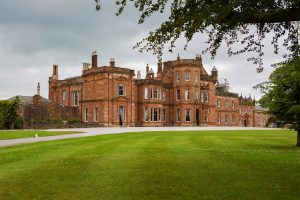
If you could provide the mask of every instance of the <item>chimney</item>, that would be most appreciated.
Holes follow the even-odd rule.
[[[147,63],[146,70],[146,78],[150,77],[149,76],[149,67]]]
[[[40,83],[38,83],[37,88],[37,94],[33,96],[33,104],[36,105],[41,105],[41,101],[40,90]]]
[[[115,67],[115,62],[114,58],[110,58],[110,65],[111,67]]]
[[[140,69],[137,73],[137,79],[140,80],[141,78],[141,76]]]
[[[218,71],[215,66],[214,66],[211,72],[211,75],[213,83],[217,83],[218,79]]]
[[[53,71],[52,78],[54,79],[58,79],[58,65],[53,65]]]
[[[40,95],[40,83],[38,81],[37,90],[37,95]]]
[[[202,64],[202,58],[200,54],[196,54],[196,61],[199,61],[200,64]]]
[[[163,61],[159,60],[158,64],[157,77],[160,78],[161,78],[162,74],[162,62]]]
[[[92,68],[96,68],[97,66],[97,58],[98,60],[97,56],[98,58],[97,53],[95,50],[93,53],[92,51]]]
[[[178,60],[180,60],[180,56],[178,52],[177,59]]]

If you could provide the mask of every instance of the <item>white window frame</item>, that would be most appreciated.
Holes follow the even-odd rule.
[[[222,114],[218,113],[217,118],[217,124],[220,124],[221,122],[221,115]]]
[[[180,90],[176,90],[176,101],[180,101],[181,99],[181,91]],[[179,98],[178,99],[178,97],[179,97]]]
[[[204,102],[207,102],[205,103],[209,102],[209,94],[210,93],[206,92],[204,94]]]
[[[186,108],[185,111],[185,120],[186,122],[190,122],[191,120],[191,109],[190,108]]]
[[[72,91],[72,106],[79,106],[79,92],[78,91],[74,91],[73,93]]]
[[[65,102],[66,101],[66,97],[67,95],[66,90],[63,90],[62,97],[62,101]]]
[[[236,101],[232,100],[232,108],[235,108],[235,102]]]
[[[177,108],[176,117],[176,121],[179,122],[181,121],[181,112],[180,108]]]
[[[186,90],[185,91],[185,100],[189,101],[190,99],[190,90],[188,89]]]
[[[119,84],[118,87],[118,96],[125,96],[125,88],[123,84]],[[120,91],[122,91],[122,94],[120,94]]]
[[[147,122],[149,121],[149,118],[148,114],[149,110],[148,112],[148,107],[145,107],[144,110],[144,121]]]
[[[190,72],[188,71],[189,72],[185,72],[185,81],[190,81]]]
[[[217,101],[217,107],[220,108],[221,106],[221,99],[218,98]]]
[[[158,89],[157,88],[153,88],[153,99],[158,99]]]
[[[144,89],[144,99],[148,99],[148,88],[146,86]]]
[[[180,82],[181,77],[181,73],[179,72],[177,72],[176,75],[176,81],[179,82]]]
[[[227,114],[225,116],[225,124],[228,124],[229,122],[229,118]]]
[[[225,99],[225,108],[228,108],[229,107],[229,103],[228,99]]]

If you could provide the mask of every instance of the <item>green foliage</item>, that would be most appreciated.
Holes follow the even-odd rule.
[[[275,115],[278,119],[288,121],[296,124],[296,127],[299,127],[300,123],[300,57],[296,57],[296,58],[288,62],[283,63],[278,67],[274,71],[269,77],[269,81],[258,85],[256,88],[259,88],[262,93],[264,94],[260,101],[260,102],[264,107],[268,108],[271,113]],[[300,146],[300,131],[298,130],[297,146]]]
[[[17,116],[17,111],[19,104],[19,99],[15,99],[17,100],[4,100],[0,101],[0,129],[7,129],[14,128],[14,123],[17,119],[18,115]]]
[[[17,200],[47,199],[118,200],[142,200],[191,200],[204,199],[209,200],[234,199],[251,200],[257,199],[270,200],[299,199],[300,193],[299,187],[300,151],[290,145],[295,136],[295,131],[189,131],[179,132],[130,133],[98,136],[22,145],[6,148],[0,148],[0,200],[12,199]]]
[[[290,53],[285,54],[285,56],[292,58],[300,52],[297,36],[297,21],[300,21],[300,0],[260,0],[256,1],[242,0],[227,1],[221,0],[196,0],[198,1],[190,0],[185,1],[181,0],[117,0],[116,3],[119,7],[118,15],[122,13],[130,1],[141,13],[139,23],[143,23],[146,18],[157,12],[163,13],[165,10],[170,11],[169,19],[164,22],[155,31],[151,31],[148,36],[134,46],[141,51],[151,51],[161,57],[164,48],[167,44],[170,52],[175,48],[175,41],[182,36],[186,39],[187,43],[192,40],[196,33],[202,32],[206,32],[209,38],[207,42],[210,46],[202,52],[209,52],[214,57],[222,42],[225,41],[228,47],[228,54],[233,55],[245,52],[256,52],[256,56],[249,59],[259,66],[258,71],[262,71],[262,56],[264,55],[262,42],[268,34],[274,39],[270,42],[274,47],[274,52],[278,54],[278,43],[279,39],[284,39],[284,45]],[[95,0],[98,6],[101,0]],[[96,9],[100,9],[99,5]],[[238,46],[238,49],[233,48]]]

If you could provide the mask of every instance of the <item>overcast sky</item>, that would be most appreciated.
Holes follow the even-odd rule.
[[[143,76],[145,73],[145,67],[147,63],[156,71],[157,58],[150,53],[140,53],[132,48],[136,43],[146,36],[148,32],[158,26],[166,16],[166,14],[158,14],[148,19],[141,25],[137,24],[139,15],[135,9],[128,7],[122,16],[116,17],[117,8],[112,1],[104,1],[100,12],[95,12],[95,5],[93,0],[53,0],[49,1],[33,0],[1,0],[0,7],[0,99],[5,99],[17,95],[26,95],[31,96],[35,94],[37,82],[41,82],[41,95],[48,98],[48,77],[52,75],[52,64],[59,64],[59,79],[82,74],[82,62],[90,62],[91,51],[97,51],[99,56],[98,65],[108,65],[109,59],[114,57],[117,66],[126,67],[141,71]],[[209,73],[214,65],[218,68],[220,78],[227,78],[232,92],[241,93],[259,98],[259,92],[252,89],[253,86],[261,82],[266,81],[272,69],[270,64],[282,60],[281,55],[274,55],[271,46],[266,49],[264,60],[264,73],[256,74],[256,66],[246,60],[249,55],[243,55],[228,57],[226,48],[221,47],[216,58],[212,61],[209,54],[202,55],[205,68]],[[184,38],[178,41],[174,54],[166,52],[163,57],[163,61],[176,59],[178,52],[181,58],[194,58],[197,53],[201,53],[205,48],[205,35],[198,34],[190,44],[187,51],[182,50],[185,43]]]

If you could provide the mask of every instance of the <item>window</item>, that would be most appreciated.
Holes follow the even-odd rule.
[[[159,89],[155,88],[153,90],[153,97],[154,99],[158,99],[158,90]]]
[[[176,81],[179,82],[180,82],[180,72],[177,72],[176,75]]]
[[[199,94],[197,90],[195,90],[195,100],[199,100]]]
[[[185,100],[190,100],[190,90],[185,90]]]
[[[205,93],[201,92],[201,102],[204,102],[204,94]]]
[[[153,119],[153,108],[151,108],[150,111],[150,120],[152,123]]]
[[[118,89],[118,95],[120,96],[124,96],[124,86],[121,84],[119,84]]]
[[[165,95],[165,91],[163,91],[162,94],[162,100],[165,101],[166,101]]]
[[[176,100],[179,101],[180,101],[180,97],[181,99],[180,94],[180,90],[176,90]]]
[[[232,124],[236,123],[235,122],[235,115],[232,115]]]
[[[225,115],[225,124],[228,124],[229,120],[228,115]]]
[[[221,122],[221,116],[219,112],[217,118],[217,123],[220,124]]]
[[[242,109],[240,107],[240,114],[242,114]]]
[[[144,121],[147,122],[148,122],[148,108],[146,108],[148,107],[144,108]]]
[[[166,109],[163,109],[163,122],[166,122]]]
[[[221,99],[217,99],[217,107],[220,108],[221,106]]]
[[[72,106],[78,106],[79,104],[79,93],[80,92],[76,91],[72,93]]]
[[[158,99],[161,100],[162,98],[162,91],[160,87],[158,90]]]
[[[62,96],[62,101],[66,101],[66,91],[64,89]]]
[[[204,101],[207,102],[208,102],[209,99],[208,92],[205,92],[204,95]]]
[[[229,103],[227,99],[225,101],[225,107],[228,108],[229,107]]]
[[[154,110],[153,115],[154,113],[153,120],[154,118],[154,122],[156,122],[160,121],[160,110],[161,109],[157,108],[152,109]]]
[[[144,88],[144,98],[147,99],[148,99],[148,88],[146,88],[148,87]]]
[[[177,122],[180,122],[181,120],[181,114],[180,109],[177,109]]]
[[[94,110],[94,122],[98,122],[99,121],[98,114],[98,110],[100,109],[96,108]]]
[[[232,100],[232,108],[235,108],[235,102],[236,101]]]
[[[190,122],[191,121],[190,116],[190,110],[188,107],[186,110],[186,114],[185,112],[186,116],[186,122]]]
[[[153,99],[153,88],[151,88],[150,91],[150,98]]]
[[[185,79],[186,81],[190,81],[190,72],[186,72],[185,75]]]
[[[85,108],[84,111],[84,122],[88,122],[88,108]]]

